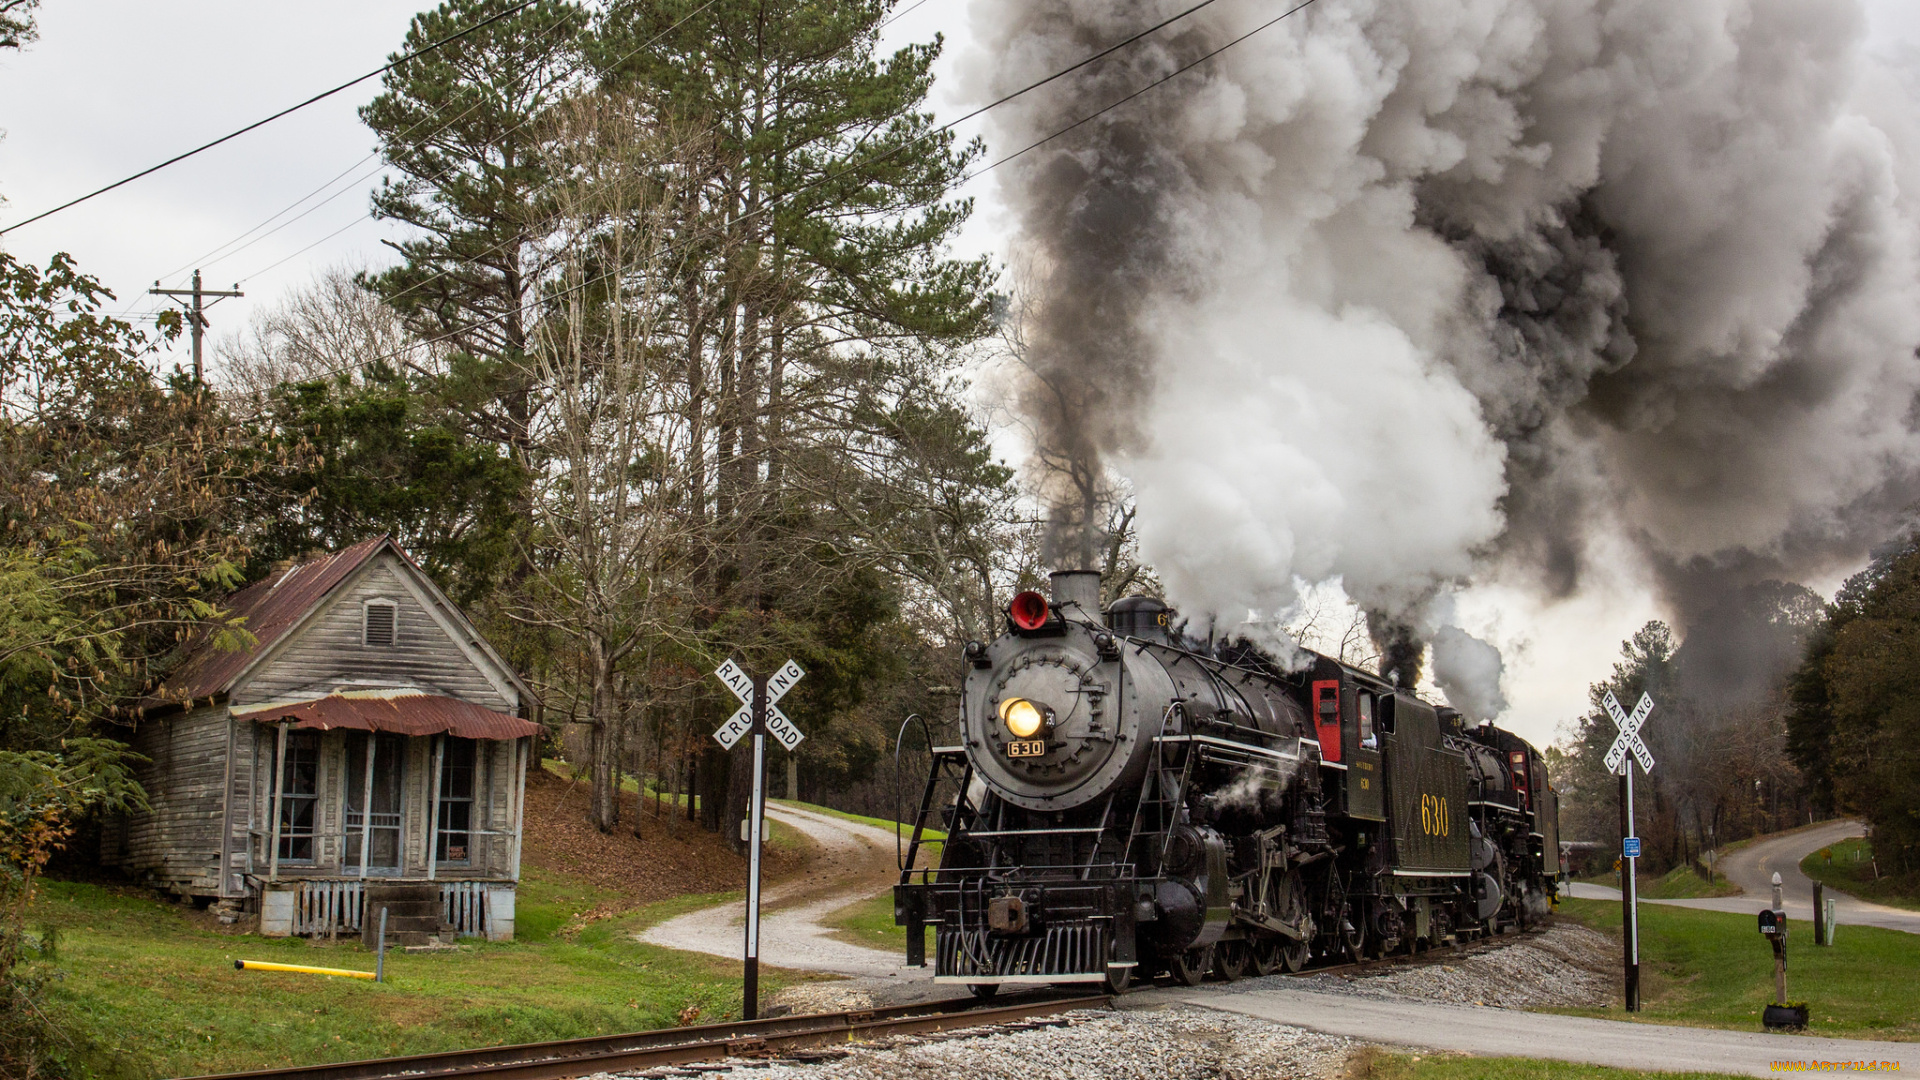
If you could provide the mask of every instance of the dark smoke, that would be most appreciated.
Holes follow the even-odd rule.
[[[1024,173],[1019,194],[1025,218],[1050,222],[1046,230],[1029,232],[1023,290],[1035,300],[1023,327],[1023,363],[1029,375],[1018,396],[1019,408],[1035,426],[1036,454],[1050,512],[1044,557],[1051,565],[1094,566],[1105,540],[1104,519],[1112,494],[1108,471],[1113,453],[1134,446],[1140,416],[1147,407],[1159,351],[1141,318],[1169,288],[1178,291],[1180,245],[1161,209],[1166,191],[1181,187],[1181,164],[1145,127],[1118,120],[1099,129],[1095,154],[1047,154]],[[1077,100],[1120,95],[1200,53],[1206,43],[1189,32],[1177,32],[1078,75],[1073,92],[1056,96],[1059,108],[1044,107],[1054,96],[1036,98],[1034,123],[1063,125]],[[1046,41],[1052,55],[1092,52],[1106,42],[1100,28],[1077,26],[1035,7],[1031,23],[1014,30],[1029,41]]]
[[[1386,612],[1370,611],[1366,615],[1369,634],[1379,656],[1378,669],[1381,676],[1400,688],[1411,689],[1419,682],[1422,671],[1426,642],[1413,626]]]
[[[1750,584],[1832,572],[1897,530],[1920,495],[1920,124],[1910,91],[1866,53],[1858,0],[1460,0],[1327,0],[1017,161],[1000,175],[1036,269],[1026,284],[1035,310],[1023,407],[1036,422],[1062,537],[1086,536],[1094,515],[1073,511],[1110,471],[1124,478],[1138,502],[1141,548],[1181,607],[1229,619],[1286,608],[1300,583],[1338,581],[1398,650],[1445,628],[1429,606],[1476,579],[1527,577],[1548,597],[1579,592],[1602,551],[1636,550],[1686,628]],[[1031,81],[1186,5],[984,0],[973,6],[998,92]],[[1060,130],[1269,15],[1218,4],[1112,60],[1055,83],[995,115],[1009,147]],[[1462,647],[1480,672],[1501,667]]]

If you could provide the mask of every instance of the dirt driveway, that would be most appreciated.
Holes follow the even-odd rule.
[[[770,966],[872,978],[928,979],[932,969],[904,967],[904,955],[835,940],[823,921],[839,910],[885,892],[898,878],[895,836],[891,831],[793,807],[769,804],[768,816],[807,835],[818,847],[806,871],[765,892],[761,928],[761,961]],[[690,912],[653,926],[638,936],[646,943],[731,958],[741,958],[744,946],[744,900]]]

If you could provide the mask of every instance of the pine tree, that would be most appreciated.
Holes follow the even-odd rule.
[[[382,156],[404,179],[383,185],[372,198],[375,215],[410,226],[415,234],[392,245],[404,261],[366,280],[406,320],[409,329],[422,338],[439,340],[453,355],[441,391],[465,414],[476,433],[517,449],[524,441],[531,388],[518,381],[531,330],[531,307],[542,269],[538,249],[548,182],[539,148],[542,116],[581,78],[579,42],[588,20],[581,7],[565,0],[543,0],[385,74],[385,91],[361,110],[361,118],[379,137]],[[413,18],[402,52],[413,51],[509,9],[512,0],[450,0]]]
[[[989,330],[992,274],[986,261],[950,259],[946,246],[972,209],[951,191],[980,150],[937,130],[925,104],[940,41],[879,55],[878,36],[891,0],[633,0],[610,7],[589,46],[604,79],[678,122],[705,126],[714,144],[703,198],[727,227],[708,260],[691,271],[682,309],[682,334],[702,461],[691,479],[693,513],[705,523],[708,628],[773,663],[804,626],[778,614],[844,584],[861,559],[819,557],[845,525],[817,495],[853,492],[876,481],[839,438],[855,412],[913,379],[912,367]],[[727,789],[728,833],[744,808],[748,779],[739,750]]]

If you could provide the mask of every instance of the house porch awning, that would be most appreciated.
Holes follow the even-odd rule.
[[[289,722],[299,729],[321,730],[346,729],[420,736],[446,733],[469,739],[508,740],[541,734],[541,726],[463,700],[411,690],[344,691],[312,699],[239,707],[232,710],[233,717],[263,723]]]

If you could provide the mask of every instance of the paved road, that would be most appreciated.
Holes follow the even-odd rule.
[[[1774,1061],[1901,1061],[1906,1072],[1920,1067],[1920,1044],[1838,1039],[1665,1026],[1398,999],[1382,999],[1281,988],[1235,993],[1209,993],[1198,990],[1149,990],[1121,1000],[1127,1008],[1176,1002],[1253,1017],[1364,1041],[1483,1055],[1546,1058],[1640,1070],[1717,1072],[1761,1076],[1774,1075]]]
[[[1864,825],[1856,821],[1835,821],[1751,844],[1729,854],[1717,865],[1730,882],[1744,890],[1741,896],[1697,899],[1653,900],[1643,898],[1643,902],[1707,910],[1754,914],[1771,904],[1771,875],[1776,872],[1781,874],[1789,918],[1812,921],[1812,882],[1798,868],[1804,857],[1843,839],[1865,835]],[[1888,907],[1864,901],[1830,888],[1826,895],[1835,899],[1836,919],[1840,927],[1864,925],[1920,933],[1920,912]],[[1575,882],[1571,895],[1583,898],[1620,900],[1619,889]]]
[[[896,840],[890,831],[792,807],[768,805],[767,815],[806,834],[818,844],[821,852],[805,874],[764,893],[760,958],[768,966],[859,976],[906,979],[931,979],[931,968],[905,968],[903,954],[860,946],[835,939],[821,921],[836,911],[885,891],[897,877]],[[693,911],[653,926],[638,936],[647,943],[735,959],[743,955],[745,904],[741,901]]]

